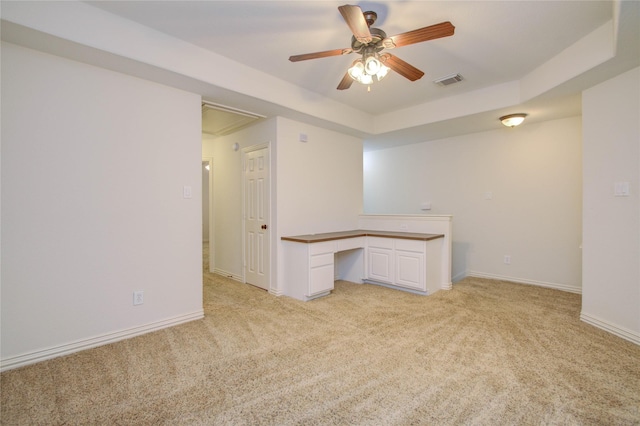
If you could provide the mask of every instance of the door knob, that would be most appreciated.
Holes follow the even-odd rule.
[[[267,225],[265,224],[264,223],[261,227],[261,229],[267,229]]]

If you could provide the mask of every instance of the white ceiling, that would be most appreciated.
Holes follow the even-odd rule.
[[[346,1],[122,1],[90,2],[96,6],[194,44],[317,93],[371,114],[380,114],[432,100],[519,79],[612,18],[613,9],[610,2],[590,1],[413,1],[357,2],[363,11],[374,10],[379,16],[374,26],[382,29],[390,36],[449,20],[456,28],[453,36],[395,49],[393,54],[426,72],[421,80],[411,82],[394,73],[367,93],[366,86],[354,85],[348,91],[335,90],[355,55],[325,58],[295,63],[287,61],[290,55],[350,47],[351,33],[337,9]],[[462,83],[444,88],[434,84],[432,80],[458,72],[466,79]]]
[[[379,14],[374,27],[381,28],[390,36],[449,20],[456,28],[453,36],[393,49],[393,54],[424,71],[424,77],[414,83],[394,73],[368,88],[354,82],[349,90],[339,91],[335,89],[355,54],[293,63],[287,60],[290,55],[350,47],[351,34],[337,8],[347,1],[86,1],[93,11],[101,11],[94,25],[86,20],[95,16],[65,2],[28,2],[28,6],[3,1],[3,18],[19,25],[27,25],[86,46],[111,43],[111,52],[129,50],[128,60],[156,54],[168,58],[176,56],[178,44],[169,40],[178,39],[229,59],[220,68],[233,69],[217,90],[200,90],[205,100],[269,116],[278,114],[315,123],[319,122],[365,138],[365,149],[374,149],[499,128],[498,115],[515,112],[529,112],[528,122],[580,115],[580,91],[640,64],[640,1],[483,1],[388,1],[351,3]],[[136,34],[127,23],[147,27],[170,36],[164,40],[168,54],[142,50],[150,39],[126,39],[133,46],[122,46],[123,34]],[[95,60],[96,52],[68,53],[73,46],[57,49],[66,56],[100,64],[115,63],[111,56]],[[3,23],[3,38],[16,43],[25,38],[20,29]],[[464,81],[447,87],[436,85],[432,81],[454,73],[462,74]],[[611,46],[604,46],[592,35],[611,22]],[[79,23],[80,18],[55,26],[56,11],[64,19],[71,13],[83,14],[84,22]],[[48,39],[29,46],[51,50],[55,44]],[[108,33],[104,14],[113,17],[113,31]],[[210,69],[210,75],[220,79],[221,69]],[[135,68],[130,64],[110,67],[125,70]],[[600,51],[615,50],[611,57],[603,57]],[[595,40],[592,58],[588,53],[591,40]],[[33,17],[39,7],[45,19]],[[289,91],[283,98],[277,91]],[[510,96],[501,97],[508,87]],[[422,113],[424,120],[414,118]]]

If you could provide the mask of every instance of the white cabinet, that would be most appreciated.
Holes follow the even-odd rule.
[[[334,254],[336,250],[336,243],[333,241],[309,244],[309,271],[308,288],[306,289],[305,296],[311,298],[326,294],[334,288]]]
[[[431,294],[440,288],[438,268],[439,243],[442,239],[434,240],[417,240],[393,238],[367,237],[367,263],[366,268],[367,280],[376,283],[388,284],[393,286],[405,288],[427,294]],[[427,260],[432,266],[428,272],[427,265]]]
[[[334,289],[334,282],[336,278],[336,253],[359,249],[363,249],[365,240],[363,236],[344,239],[306,243],[283,241],[285,257],[284,269],[287,282],[283,293],[294,298],[305,301],[327,295]],[[362,276],[362,257],[358,263],[357,255],[347,258],[343,268],[346,279],[361,282]]]
[[[367,279],[393,284],[394,262],[394,248],[393,239],[374,237],[367,237],[367,242],[366,246],[367,254]]]
[[[435,234],[413,234],[382,231],[342,231],[342,232],[292,237],[282,237],[284,253],[283,271],[285,279],[281,294],[306,301],[329,294],[334,288],[334,279],[340,279],[355,282],[365,281],[424,294],[431,294],[441,289],[441,264],[443,235]]]
[[[295,242],[284,241],[285,257],[284,271],[289,280],[283,294],[305,301],[328,294],[334,288],[334,261],[335,241],[306,244],[302,244]]]
[[[422,291],[426,291],[425,282],[425,263],[426,241],[406,240],[398,240],[395,240],[395,284],[401,286]]]

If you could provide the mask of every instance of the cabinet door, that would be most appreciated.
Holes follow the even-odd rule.
[[[396,250],[395,255],[396,275],[395,284],[397,285],[422,291],[426,291],[425,278],[424,279],[425,263],[425,257],[424,253],[414,252],[410,251]]]
[[[368,274],[367,278],[370,279],[388,283],[393,283],[393,250],[384,248],[370,247],[368,250]]]

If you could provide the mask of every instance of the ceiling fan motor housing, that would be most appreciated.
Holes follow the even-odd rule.
[[[376,12],[371,11],[367,11],[363,13],[365,19],[368,26],[371,27],[375,22],[377,20],[377,16]]]
[[[374,52],[379,52],[385,48],[382,42],[387,38],[386,34],[383,30],[376,28],[370,28],[371,38],[372,36],[372,41],[366,44],[362,43],[355,38],[353,35],[351,45],[353,52],[361,53],[364,47],[371,47],[376,51]]]

